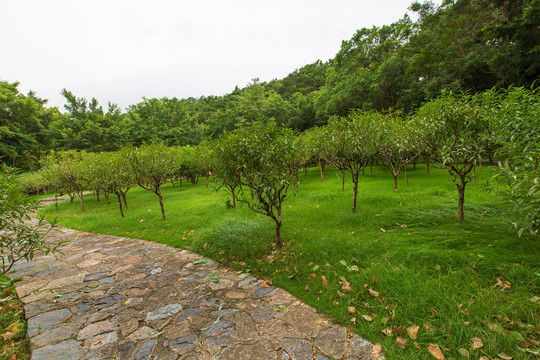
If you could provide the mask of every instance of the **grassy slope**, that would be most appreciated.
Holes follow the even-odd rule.
[[[169,184],[163,188],[168,221],[161,221],[157,196],[141,189],[133,189],[128,194],[129,208],[125,219],[120,218],[115,198],[111,206],[87,196],[87,211],[81,215],[78,203],[62,202],[57,213],[52,206],[44,211],[48,218],[57,217],[62,225],[84,230],[146,239],[195,250],[239,269],[246,269],[268,278],[339,322],[351,326],[359,335],[382,344],[388,359],[430,359],[427,349],[430,343],[440,345],[447,358],[464,358],[457,351],[461,348],[469,350],[473,359],[485,355],[495,359],[501,351],[517,359],[533,359],[534,355],[517,347],[538,348],[538,304],[529,300],[539,294],[540,247],[537,240],[516,237],[515,233],[510,233],[507,220],[511,216],[500,209],[500,203],[494,195],[486,192],[486,180],[489,176],[489,168],[484,168],[476,185],[469,184],[466,192],[465,223],[457,223],[457,191],[448,174],[441,170],[433,170],[429,178],[423,165],[415,171],[409,171],[410,186],[401,177],[397,193],[392,192],[393,182],[389,173],[375,167],[373,177],[361,177],[358,212],[351,213],[352,186],[347,182],[345,192],[341,192],[341,181],[333,171],[325,175],[325,181],[321,183],[317,169],[311,169],[307,177],[301,177],[300,190],[296,196],[291,193],[285,202],[283,234],[287,243],[284,249],[277,251],[269,245],[274,235],[273,221],[242,208],[234,212],[225,208],[226,194],[206,189],[203,180],[196,185],[173,186]],[[416,348],[405,330],[415,324],[420,325]],[[482,339],[483,348],[473,351],[469,340],[475,337]],[[397,335],[409,341],[404,351],[395,345]],[[510,282],[511,288],[501,291],[496,278]],[[383,336],[383,329],[393,329],[393,337]],[[367,322],[361,315],[369,315],[374,321]],[[369,288],[379,293],[378,298],[370,293]],[[350,313],[348,307],[355,307],[355,313]]]

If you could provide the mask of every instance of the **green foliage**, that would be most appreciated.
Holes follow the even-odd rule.
[[[274,120],[257,122],[237,130],[222,137],[217,144],[215,152],[217,161],[216,174],[219,182],[224,186],[229,186],[239,201],[246,204],[253,211],[268,216],[276,222],[276,242],[278,246],[282,245],[280,230],[282,223],[281,215],[283,202],[287,194],[289,186],[294,182],[297,175],[297,167],[296,156],[299,143],[295,139],[294,135],[291,130],[277,125]]]
[[[37,223],[30,222],[30,216],[37,211],[38,205],[25,196],[22,189],[17,182],[14,170],[2,164],[0,171],[0,230],[0,256],[2,260],[2,265],[0,269],[0,276],[9,271],[16,263],[24,260],[29,261],[38,253],[48,254],[55,251],[61,242],[50,242],[45,240],[45,237],[54,225],[48,224],[42,219],[38,219]]]

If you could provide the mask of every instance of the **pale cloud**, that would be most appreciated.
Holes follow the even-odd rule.
[[[412,0],[383,0],[379,1],[347,0],[320,1],[308,0],[207,0],[179,1],[165,0],[143,1],[110,0],[84,1],[64,0],[50,1],[9,0],[0,3],[2,46],[3,55],[0,59],[0,80],[21,81],[20,91],[35,90],[40,97],[48,98],[51,106],[62,106],[64,102],[59,93],[63,87],[85,98],[96,97],[104,106],[108,100],[124,107],[140,101],[142,97],[198,97],[204,95],[222,95],[233,90],[236,85],[244,86],[256,77],[264,81],[283,77],[295,69],[319,59],[324,61],[332,58],[339,49],[342,41],[348,39],[360,28],[388,24],[401,18],[406,12]]]

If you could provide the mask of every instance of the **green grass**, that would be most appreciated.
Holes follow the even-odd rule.
[[[271,244],[275,233],[273,221],[244,207],[233,211],[225,208],[226,195],[206,188],[203,181],[196,185],[172,186],[168,183],[163,190],[168,221],[162,222],[156,195],[141,189],[133,189],[128,194],[129,208],[124,219],[120,217],[115,198],[111,205],[87,195],[86,211],[81,215],[79,203],[62,202],[57,213],[52,206],[43,211],[49,219],[57,218],[62,225],[91,232],[112,234],[156,241],[196,251],[237,269],[250,269],[252,273],[267,278],[324,313],[331,315],[334,321],[353,327],[355,332],[373,342],[381,343],[387,359],[432,359],[427,350],[430,343],[439,345],[447,358],[460,359],[459,348],[467,349],[473,358],[495,358],[502,352],[517,359],[534,359],[539,347],[538,314],[540,303],[531,301],[539,292],[540,245],[538,240],[518,236],[507,225],[513,216],[502,208],[500,200],[486,191],[490,170],[487,166],[478,176],[477,184],[469,184],[466,189],[465,222],[457,222],[457,190],[446,172],[434,169],[428,178],[425,166],[419,165],[417,171],[409,171],[409,186],[401,176],[397,194],[393,190],[393,180],[389,173],[375,167],[372,178],[368,173],[360,179],[358,209],[352,214],[352,185],[347,182],[345,192],[341,192],[341,180],[333,170],[326,174],[322,183],[317,169],[311,169],[306,177],[301,176],[300,191],[295,195],[291,191],[284,204],[282,234],[285,239],[284,249],[274,249]],[[405,329],[415,324],[420,326],[417,340],[410,339]],[[482,339],[484,347],[473,351],[469,340],[475,337]],[[397,335],[409,341],[404,351],[395,345]],[[511,284],[506,290],[496,285],[498,278]],[[381,332],[392,328],[393,335],[389,337]],[[367,322],[362,315],[369,315],[374,321]],[[371,295],[370,289],[379,293],[378,297]],[[355,313],[348,312],[349,307],[355,307]],[[353,291],[346,291],[348,282]]]
[[[22,305],[17,296],[13,283],[5,276],[0,276],[0,359],[23,360],[30,358],[29,342],[26,336],[26,324]]]

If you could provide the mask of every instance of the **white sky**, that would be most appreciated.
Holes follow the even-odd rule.
[[[26,93],[30,89],[36,91],[38,96],[49,100],[49,106],[57,106],[63,111],[64,98],[59,93],[65,87],[79,97],[96,98],[105,109],[108,101],[119,104],[123,108],[141,101],[141,97],[198,97],[204,95],[221,95],[231,92],[236,85],[243,87],[256,77],[263,81],[282,78],[294,70],[319,59],[326,61],[339,51],[342,40],[350,39],[359,28],[389,24],[404,16],[413,0],[191,0],[138,0],[1,0],[0,5],[0,31],[1,37],[0,80],[20,81],[19,91]]]

